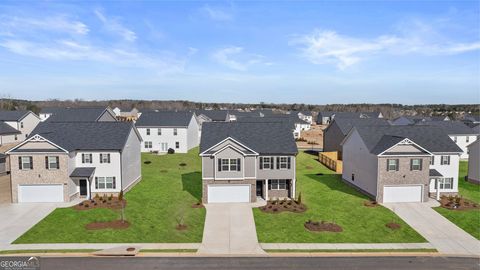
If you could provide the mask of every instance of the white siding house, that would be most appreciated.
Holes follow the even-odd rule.
[[[37,115],[30,111],[0,111],[0,121],[19,131],[21,133],[17,135],[17,141],[21,141],[25,140],[40,122],[40,118]],[[11,141],[11,138],[5,139]],[[13,135],[13,140],[15,137]]]

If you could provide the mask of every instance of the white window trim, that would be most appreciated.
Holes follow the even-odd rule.
[[[387,171],[397,171],[398,165],[397,160],[395,159],[388,159],[387,164]],[[390,164],[390,161],[393,161],[394,163],[395,164]],[[394,166],[394,169],[391,169],[391,166]]]
[[[422,162],[421,159],[412,159],[412,171],[420,171],[422,166],[421,167]],[[418,164],[414,164],[415,161],[418,161]]]
[[[270,190],[287,190],[287,180],[285,179],[270,179]],[[280,185],[284,185],[286,187],[284,188],[280,188]],[[274,187],[275,185],[275,189]]]
[[[110,190],[114,189],[113,186],[114,177],[97,177],[98,185],[97,190]],[[111,184],[111,188],[107,187],[108,184]],[[104,185],[104,187],[99,186],[101,185]],[[109,180],[111,181],[108,181]]]
[[[274,165],[271,161],[271,157],[261,157],[262,159],[262,167],[263,165],[262,170],[268,169],[269,170],[271,170],[272,169]],[[265,166],[267,162],[268,166],[268,168]]]
[[[288,158],[290,157],[279,157],[279,170],[288,170]],[[286,167],[282,168],[283,164]],[[283,162],[282,159],[285,159]]]
[[[49,156],[47,157],[48,161],[48,169],[50,170],[54,169],[58,169],[59,166],[57,162],[57,156]],[[52,166],[50,165],[55,164],[55,166],[53,169]],[[51,159],[55,160],[53,161],[55,162],[51,162]]]
[[[101,162],[102,163],[110,163],[109,160],[108,155],[110,154],[106,154],[102,153],[100,154]]]
[[[223,158],[221,158],[221,171],[224,172],[237,171],[237,159]],[[225,164],[224,161],[227,161]],[[229,169],[224,169],[227,168]]]
[[[21,162],[22,166],[21,170],[31,170],[32,168],[32,164],[30,162],[30,156],[21,156]],[[28,168],[26,168],[25,164],[28,164]],[[24,161],[26,158],[27,162]]]

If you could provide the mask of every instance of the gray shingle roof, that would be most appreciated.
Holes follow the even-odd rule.
[[[17,110],[15,111],[0,111],[0,121],[18,121],[22,119],[28,114],[30,113],[30,111],[24,110]]]
[[[153,112],[144,112],[137,121],[136,124],[137,127],[188,127],[189,124],[193,116],[193,113],[184,111],[180,112],[165,111]]]
[[[461,153],[462,151],[450,138],[449,136],[440,129],[432,126],[424,126],[417,125],[413,126],[361,126],[355,127],[365,143],[370,152],[377,155],[386,150],[403,139],[407,138],[429,151],[433,153]]]
[[[21,132],[18,130],[3,122],[0,122],[0,135],[20,134]]]
[[[92,122],[97,121],[98,118],[105,112],[106,108],[104,107],[82,107],[78,108],[60,108],[48,109],[53,114],[46,120],[49,122]]]
[[[237,122],[254,123],[281,123],[285,125],[288,129],[294,130],[295,128],[295,121],[290,117],[242,117],[237,119]]]
[[[285,154],[292,155],[298,153],[297,147],[291,129],[282,123],[272,123],[232,122],[228,123],[214,122],[208,122],[203,125],[202,130],[202,134],[200,146],[200,152],[203,152],[220,142],[229,137],[234,139],[260,154]]]
[[[359,126],[372,126],[383,125],[387,125],[390,123],[386,120],[381,118],[335,118],[331,124],[329,125],[333,125],[336,124],[344,135],[347,135],[350,130],[354,127]]]
[[[49,122],[48,121],[39,124],[31,133],[31,137],[37,134],[54,143],[68,151],[81,150],[122,150],[127,140],[130,133],[134,127],[131,123],[125,122]]]
[[[429,176],[439,177],[443,177],[443,175],[435,169],[430,169],[429,172]]]
[[[92,176],[95,171],[96,168],[94,167],[76,167],[72,173],[71,173],[70,177],[88,177]]]
[[[474,134],[474,131],[469,127],[463,123],[459,121],[429,121],[427,122],[420,122],[416,124],[419,125],[425,125],[437,127],[443,130],[446,134],[451,135],[459,135]]]
[[[195,111],[196,115],[204,115],[211,119],[213,121],[226,121],[227,115],[228,115],[228,111],[224,110],[197,110]]]

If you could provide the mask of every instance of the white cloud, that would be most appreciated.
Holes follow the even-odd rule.
[[[372,38],[358,38],[339,34],[334,31],[328,30],[316,30],[309,34],[298,36],[291,40],[290,44],[299,47],[303,57],[313,64],[334,64],[340,69],[344,69],[354,65],[365,59],[377,54],[403,55],[412,54],[416,54],[430,56],[459,54],[480,49],[480,41],[465,43],[454,42],[440,34],[433,26],[420,22],[416,21],[409,24],[404,24],[398,29],[399,33],[388,35],[384,35]]]
[[[106,30],[116,35],[122,36],[121,37],[125,40],[131,42],[135,41],[137,38],[137,36],[135,32],[131,30],[124,26],[120,23],[118,18],[107,18],[101,10],[96,9],[94,12],[97,17],[103,24]]]
[[[229,68],[240,71],[245,71],[252,65],[257,64],[261,64],[270,65],[272,64],[263,61],[264,57],[260,55],[256,54],[245,53],[243,47],[230,46],[218,50],[214,52],[212,56],[215,61]]]
[[[200,10],[202,13],[211,19],[217,21],[229,21],[233,20],[234,17],[232,13],[227,11],[224,9],[217,7],[212,7],[208,5],[204,5]]]
[[[85,35],[89,33],[89,28],[83,23],[79,21],[75,20],[70,20],[67,16],[63,15],[56,16],[39,18],[30,18],[14,16],[0,16],[0,27],[4,33],[11,33],[8,35],[13,35],[14,32],[20,32],[40,30],[52,31],[56,31],[66,33],[73,35]]]

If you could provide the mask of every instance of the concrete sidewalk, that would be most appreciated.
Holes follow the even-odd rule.
[[[478,256],[480,253],[480,242],[472,236],[461,229],[444,217],[431,208],[433,203],[429,202],[427,203],[392,203],[384,204],[385,207],[389,208],[426,239],[441,253],[451,255],[473,255]]]

